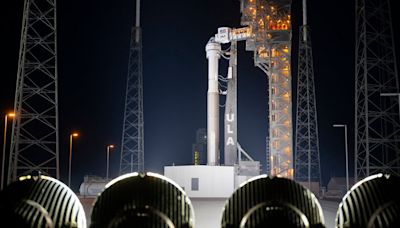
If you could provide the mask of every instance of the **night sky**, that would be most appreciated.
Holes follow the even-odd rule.
[[[104,0],[59,0],[57,4],[58,28],[59,106],[61,179],[67,182],[69,134],[74,130],[81,132],[73,152],[72,175],[73,188],[77,190],[85,174],[106,176],[106,144],[116,144],[110,159],[110,177],[117,177],[119,167],[125,93],[131,27],[134,23],[135,11],[135,0],[108,1]],[[165,165],[191,164],[191,151],[197,128],[206,128],[207,61],[205,57],[205,45],[221,26],[240,27],[239,0],[204,0],[180,1],[143,0],[142,5],[144,92],[145,145],[145,170],[162,173]],[[308,0],[308,19],[313,47],[322,175],[325,186],[331,176],[345,176],[344,129],[332,128],[333,123],[348,123],[349,137],[350,175],[353,175],[354,151],[354,16],[354,1],[344,0],[328,1]],[[244,51],[244,42],[239,45],[238,70],[238,139],[243,148],[255,159],[261,161],[265,173],[265,139],[268,130],[267,119],[268,97],[266,75],[253,65],[252,53]],[[13,107],[23,5],[23,0],[0,2],[1,45],[0,110],[2,116]],[[293,28],[292,64],[293,88],[296,88],[298,36],[298,24],[301,20],[301,0],[294,0],[292,8]],[[399,49],[399,16],[394,14],[395,43]],[[226,75],[225,69],[221,69],[219,74]],[[392,3],[394,13],[398,11]]]

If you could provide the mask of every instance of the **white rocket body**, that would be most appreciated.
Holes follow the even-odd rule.
[[[219,96],[218,73],[218,68],[220,56],[221,49],[221,45],[215,42],[213,38],[206,44],[206,56],[208,60],[208,81],[207,104],[207,164],[212,166],[219,165]]]

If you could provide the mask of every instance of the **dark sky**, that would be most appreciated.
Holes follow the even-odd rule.
[[[108,1],[104,0],[65,0],[57,2],[58,33],[60,152],[62,180],[66,181],[68,172],[68,137],[71,130],[79,130],[80,136],[76,141],[73,157],[73,185],[76,190],[86,174],[105,176],[106,164],[106,144],[115,144],[118,148],[111,154],[110,175],[114,177],[118,174],[128,59],[131,27],[134,23],[135,0]],[[238,0],[204,0],[180,1],[143,0],[142,7],[144,81],[145,155],[145,170],[163,173],[163,165],[191,163],[191,146],[195,139],[195,130],[206,126],[207,65],[204,48],[209,38],[222,26],[239,27],[240,17]],[[312,30],[318,117],[322,176],[325,185],[331,176],[343,176],[345,172],[343,130],[331,127],[333,123],[345,123],[349,125],[350,172],[353,173],[354,76],[354,1],[344,0],[328,1],[308,0],[309,9],[308,20]],[[244,44],[240,44],[238,62],[238,140],[249,154],[265,166],[265,139],[267,132],[267,109],[268,103],[266,78],[262,71],[253,66],[252,53],[244,52]],[[0,108],[2,115],[12,109],[17,71],[23,0],[0,2],[1,47]],[[292,64],[293,88],[296,88],[298,24],[301,20],[300,0],[293,0],[293,51]],[[396,45],[398,40],[399,24],[395,21]]]

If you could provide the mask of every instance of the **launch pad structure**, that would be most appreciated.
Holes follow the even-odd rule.
[[[219,94],[227,95],[225,107],[225,140],[224,145],[225,165],[234,165],[237,161],[237,85],[237,41],[246,41],[246,51],[254,51],[254,64],[267,74],[269,89],[269,128],[270,142],[267,159],[269,169],[266,171],[271,175],[293,178],[292,112],[290,58],[291,36],[290,1],[269,1],[241,0],[241,7],[242,16],[241,24],[247,27],[238,28],[220,27],[216,35],[210,39],[206,46],[208,66],[207,131],[207,165],[219,165]],[[224,54],[228,54],[229,61],[228,75],[224,78],[218,74],[219,60]],[[221,52],[221,44],[231,43],[228,53]],[[219,81],[227,81],[227,90],[222,92],[219,87]]]
[[[292,112],[292,96],[290,62],[291,36],[290,0],[270,0],[266,1],[254,0],[241,0],[241,24],[245,27],[239,28],[220,27],[216,35],[209,40],[206,46],[206,56],[208,60],[207,124],[207,165],[171,166],[164,167],[164,175],[173,180],[184,189],[192,201],[196,214],[196,227],[219,227],[220,217],[220,211],[225,202],[239,185],[251,178],[260,174],[260,162],[252,159],[238,143],[237,132],[237,42],[246,41],[246,50],[254,52],[254,64],[266,74],[268,80],[269,102],[269,148],[267,154],[268,174],[293,179]],[[220,153],[219,149],[220,141],[219,129],[220,123],[220,95],[226,95],[224,119],[224,164],[220,166]],[[226,77],[219,75],[219,59],[229,59],[229,65]],[[221,45],[230,43],[230,48],[225,51],[221,50]],[[220,84],[226,83],[226,90]]]
[[[207,110],[207,146],[208,165],[214,165],[218,163],[219,153],[219,94],[227,95],[225,107],[225,152],[225,165],[231,165],[238,163],[236,154],[238,149],[237,142],[237,49],[237,41],[246,41],[246,50],[254,52],[254,64],[258,67],[267,75],[269,99],[269,145],[267,155],[267,174],[293,179],[293,146],[292,140],[293,136],[292,121],[292,96],[290,63],[291,35],[290,0],[269,1],[241,0],[241,7],[242,16],[241,24],[247,27],[238,28],[220,27],[216,35],[209,40],[206,49],[209,69]],[[221,44],[231,43],[229,55],[229,65],[227,78],[221,78],[218,73],[218,61],[224,54],[221,50]],[[227,91],[221,91],[218,86],[220,79],[227,82]]]
[[[241,0],[241,10],[242,14],[241,23],[244,26],[248,26],[250,34],[246,41],[246,50],[254,52],[254,64],[262,70],[266,75],[268,80],[269,110],[269,132],[267,156],[266,161],[269,175],[285,177],[293,180],[293,146],[292,140],[293,136],[292,121],[292,97],[290,60],[291,54],[291,0],[270,0],[266,1],[256,0]]]

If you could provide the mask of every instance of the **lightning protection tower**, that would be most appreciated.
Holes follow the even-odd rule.
[[[308,184],[308,188],[311,189],[311,182],[317,182],[320,186],[320,167],[319,144],[315,91],[314,76],[312,50],[310,32],[310,28],[307,23],[307,11],[306,0],[303,0],[303,24],[300,28],[298,62],[297,95],[297,110],[296,133],[296,137],[295,146],[296,150],[295,157],[295,180],[301,182]]]
[[[29,174],[33,171],[40,171],[45,174],[59,178],[59,156],[58,113],[57,65],[56,16],[56,0],[25,0],[24,5],[21,35],[15,99],[14,107],[15,117],[13,123],[9,162],[8,179],[8,183],[15,180],[18,176]]]
[[[134,27],[132,27],[131,36],[129,60],[127,80],[124,117],[123,131],[122,136],[120,168],[120,175],[126,173],[138,171],[144,171],[144,128],[143,105],[143,80],[142,57],[142,39],[140,23],[140,0],[136,0],[136,22]]]
[[[399,93],[399,88],[391,16],[390,0],[356,0],[356,48],[355,55],[356,59],[355,64],[355,175],[358,180],[362,178],[378,172],[394,173],[400,176],[400,129],[399,112],[397,105],[396,97],[385,97],[380,95],[383,93]]]

